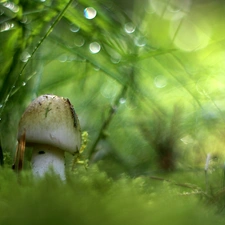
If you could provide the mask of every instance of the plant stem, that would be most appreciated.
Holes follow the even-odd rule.
[[[112,120],[112,119],[115,114],[119,104],[120,99],[125,96],[128,86],[129,85],[125,84],[122,89],[120,93],[115,100],[114,105],[110,107],[108,115],[106,119],[102,125],[101,127],[98,135],[89,152],[89,158],[88,156],[89,160],[95,151],[97,145],[101,139],[104,139],[106,129],[107,129],[109,125]]]
[[[56,26],[63,16],[65,12],[71,4],[73,1],[74,0],[70,0],[66,5],[63,10],[59,13],[56,19],[55,19],[53,23],[49,28],[45,34],[40,40],[33,50],[30,56],[27,61],[23,66],[19,74],[15,80],[14,85],[12,85],[11,89],[10,89],[8,94],[4,101],[4,104],[3,102],[1,110],[0,114],[0,117],[7,102],[9,98],[13,92],[14,88],[16,85],[19,79],[19,78],[22,74],[33,57],[33,56],[37,51],[44,41],[47,38],[54,28]]]
[[[0,142],[0,166],[3,166],[4,162],[3,152],[2,147]]]

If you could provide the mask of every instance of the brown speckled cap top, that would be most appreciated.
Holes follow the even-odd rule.
[[[26,140],[26,144],[32,145],[33,144],[47,144],[61,149],[69,152],[73,154],[79,150],[81,145],[81,131],[79,121],[73,107],[68,99],[60,97],[53,95],[42,95],[33,101],[27,108],[23,114],[19,123],[18,136],[18,141],[25,131]]]

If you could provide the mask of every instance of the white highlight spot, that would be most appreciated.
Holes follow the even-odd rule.
[[[159,75],[155,77],[154,82],[154,83],[157,88],[163,88],[167,85],[167,81],[166,77],[162,76],[163,75]]]
[[[84,17],[87,19],[92,19],[96,17],[97,13],[97,11],[92,7],[88,7],[84,9]]]
[[[124,27],[124,29],[126,33],[130,34],[134,32],[136,28],[135,28],[134,24],[129,22],[130,23],[126,23]]]
[[[92,42],[89,46],[89,51],[90,49],[91,53],[95,54],[99,52],[101,49],[101,47],[99,43],[97,42]]]

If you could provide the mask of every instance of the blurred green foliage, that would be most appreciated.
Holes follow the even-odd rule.
[[[196,200],[194,192],[189,196],[173,186],[169,184],[163,183],[158,184],[145,178],[141,177],[134,179],[124,176],[116,182],[108,178],[106,174],[93,167],[88,172],[81,170],[77,170],[75,174],[70,174],[66,184],[61,182],[54,176],[49,175],[42,180],[35,181],[28,172],[24,172],[20,175],[19,184],[16,176],[12,171],[6,170],[0,170],[0,177],[1,184],[0,191],[0,223],[5,225],[17,223],[18,225],[23,224],[75,224],[122,224],[126,223],[133,224],[181,224],[223,224],[225,219],[220,216],[214,214],[213,208],[208,208]]]
[[[164,207],[164,197],[168,203],[173,197],[167,195],[165,187],[161,188],[153,202],[146,197],[143,191],[147,186],[154,188],[150,182],[139,192],[134,186],[132,178],[142,176],[158,176],[163,177],[160,182],[170,179],[195,185],[202,190],[200,195],[209,203],[216,203],[221,212],[224,207],[224,116],[225,110],[224,97],[225,84],[224,67],[224,22],[223,18],[225,3],[221,0],[192,1],[160,0],[139,1],[79,0],[75,1],[61,0],[28,1],[24,0],[10,1],[0,0],[0,139],[1,147],[0,162],[4,159],[5,168],[11,167],[17,142],[17,125],[21,115],[30,101],[42,94],[54,94],[70,98],[80,119],[82,129],[89,133],[88,145],[83,154],[85,159],[89,159],[90,169],[97,164],[99,171],[93,175],[90,171],[85,176],[77,174],[78,180],[72,177],[68,185],[62,185],[50,177],[50,181],[35,182],[30,178],[22,178],[23,185],[18,185],[15,177],[6,169],[1,171],[0,192],[3,212],[7,212],[7,207],[13,205],[12,213],[28,223],[36,224],[31,218],[37,217],[34,209],[36,201],[39,215],[53,206],[58,205],[60,209],[51,208],[46,218],[52,221],[53,214],[59,216],[55,221],[59,223],[78,219],[79,223],[87,224],[91,222],[119,224],[129,219],[130,223],[140,224],[149,222],[157,224],[168,222],[167,216],[175,224],[186,224],[191,216],[196,224],[212,224],[214,220],[218,222],[216,216],[205,217],[205,208],[199,206],[191,197],[179,197],[173,207]],[[93,183],[83,184],[82,179],[92,182],[101,175],[102,170],[108,175],[95,188]],[[3,224],[12,224],[18,217],[3,216],[0,220]],[[69,178],[71,171],[71,156],[67,156],[67,170]],[[56,186],[51,194],[47,196],[46,189],[54,185]],[[154,195],[156,189],[146,191],[148,196]],[[50,205],[41,204],[41,198],[45,198]],[[25,169],[29,171],[29,155]],[[12,200],[10,193],[18,193]],[[60,217],[59,211],[68,216]],[[22,216],[26,210],[30,216]],[[119,178],[124,174],[130,178]],[[112,183],[111,178],[120,179]],[[64,190],[68,194],[59,196]],[[63,208],[60,203],[69,205]],[[122,212],[121,208],[129,210]],[[141,214],[143,219],[139,220]]]

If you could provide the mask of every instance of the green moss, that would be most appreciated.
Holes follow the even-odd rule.
[[[38,180],[34,180],[29,172],[20,173],[19,180],[16,174],[9,170],[0,170],[0,223],[5,225],[10,224],[30,224],[34,225],[45,224],[61,224],[89,224],[106,224],[110,225],[135,224],[150,224],[154,225],[163,224],[207,224],[222,224],[223,220],[218,216],[214,214],[213,209],[204,207],[195,197],[180,196],[176,191],[168,191],[172,188],[164,185],[156,186],[151,182],[145,178],[138,178],[134,179],[124,176],[117,180],[110,179],[103,173],[93,167],[87,172],[82,170],[73,174],[69,174],[67,182],[63,183],[54,176],[49,175],[42,179]]]

